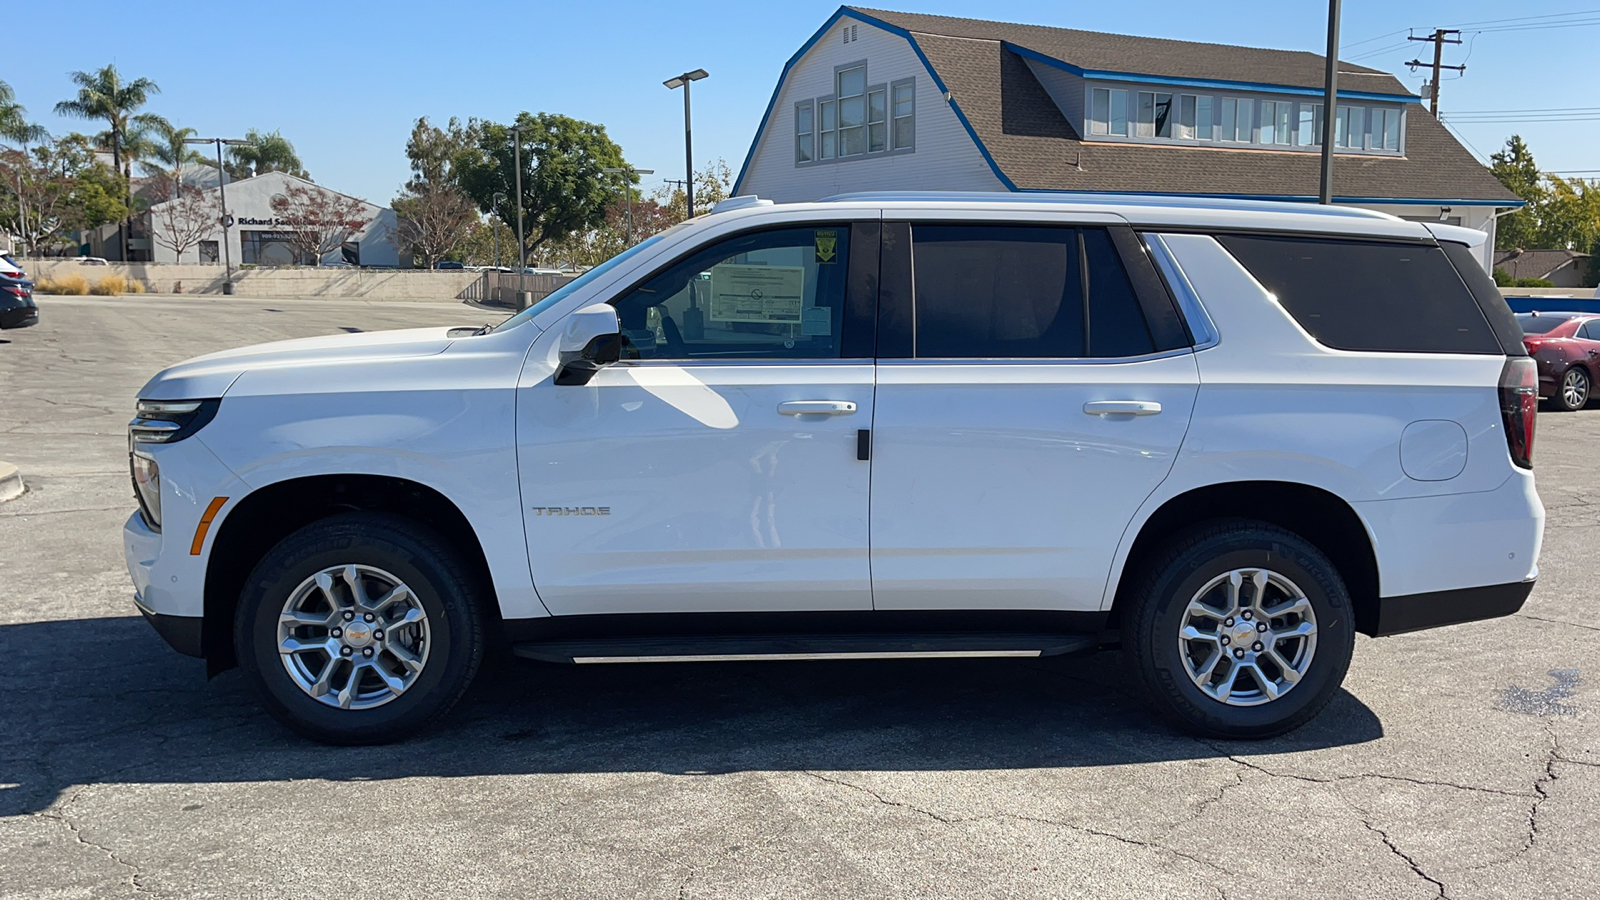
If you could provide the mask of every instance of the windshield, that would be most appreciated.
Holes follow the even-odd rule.
[[[1555,315],[1536,316],[1532,315],[1518,315],[1517,320],[1525,334],[1543,334],[1551,331],[1574,318],[1573,316]]]
[[[559,303],[572,293],[581,288],[597,277],[603,274],[661,240],[663,236],[670,232],[663,232],[641,242],[594,267],[527,308],[506,319],[491,330],[498,331],[519,325]]]

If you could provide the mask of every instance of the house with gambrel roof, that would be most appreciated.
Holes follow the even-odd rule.
[[[861,190],[1132,192],[1314,202],[1319,188],[1324,62],[1320,54],[1099,33],[1052,27],[842,7],[788,60],[736,183],[734,192],[790,202]],[[1493,234],[1496,211],[1522,206],[1392,74],[1341,61],[1333,175],[1335,202],[1387,212],[1404,218],[1466,225]]]

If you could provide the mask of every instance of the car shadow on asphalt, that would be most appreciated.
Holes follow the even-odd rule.
[[[1380,739],[1383,727],[1371,710],[1343,689],[1314,721],[1287,736],[1262,742],[1214,742],[1187,737],[1156,721],[1124,677],[1119,653],[1066,659],[796,662],[565,666],[498,658],[485,666],[474,688],[452,714],[430,732],[396,747],[337,748],[321,746],[284,730],[259,710],[237,670],[206,681],[202,662],[174,654],[138,616],[0,625],[0,653],[9,665],[0,675],[0,816],[38,812],[75,784],[394,779],[406,777],[631,772],[714,774],[744,771],[919,771],[1100,766],[1305,751]]]

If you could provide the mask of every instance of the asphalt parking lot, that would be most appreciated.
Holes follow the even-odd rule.
[[[240,299],[43,297],[40,327],[0,334],[0,457],[20,465],[29,491],[0,509],[0,897],[216,896],[827,897],[1518,898],[1595,896],[1600,876],[1600,609],[1595,590],[1600,541],[1600,410],[1540,415],[1535,462],[1549,518],[1538,585],[1523,613],[1511,618],[1359,643],[1345,689],[1316,722],[1286,737],[1257,744],[1196,741],[1159,726],[1128,691],[1115,653],[1075,660],[781,663],[574,667],[508,662],[488,669],[461,708],[434,734],[400,746],[333,750],[287,734],[253,706],[236,671],[207,682],[202,662],[175,655],[133,611],[119,532],[132,507],[124,435],[136,390],[160,367],[210,350],[280,338],[434,324],[477,324],[497,316],[456,305]]]

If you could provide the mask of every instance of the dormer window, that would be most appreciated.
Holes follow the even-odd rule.
[[[1267,98],[1233,94],[1149,90],[1109,87],[1089,87],[1083,132],[1087,139],[1155,143],[1199,144],[1220,143],[1286,150],[1312,150],[1321,148],[1322,104],[1278,95]],[[1400,102],[1340,105],[1336,118],[1334,145],[1344,151],[1385,155],[1401,155],[1404,109]]]
[[[915,147],[915,78],[909,78],[878,84],[869,84],[867,61],[861,61],[835,67],[832,94],[812,99],[800,100],[795,105],[795,165],[799,165],[867,158],[893,153],[913,152]]]

